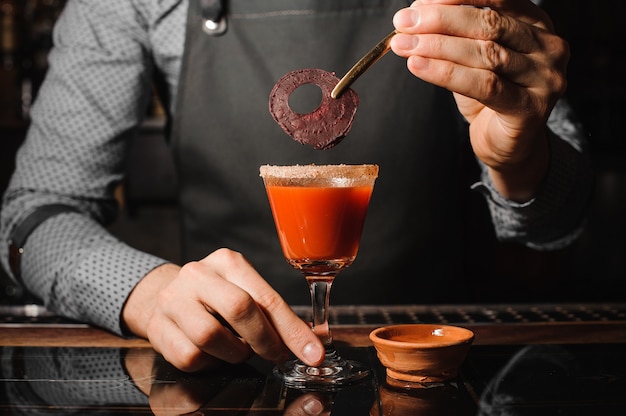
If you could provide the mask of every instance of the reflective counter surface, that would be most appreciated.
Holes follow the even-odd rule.
[[[374,327],[364,324],[337,324],[333,329],[340,353],[348,358],[359,360],[371,366],[373,375],[364,381],[332,393],[306,392],[286,388],[271,373],[272,365],[257,358],[238,366],[227,365],[199,374],[182,373],[169,365],[142,340],[126,340],[84,325],[65,322],[44,323],[11,321],[0,325],[0,415],[91,414],[170,415],[428,415],[626,415],[626,319],[619,315],[622,305],[613,305],[614,318],[575,319],[571,322],[540,321],[509,323],[462,323],[476,332],[476,340],[458,378],[447,383],[422,386],[406,386],[387,378],[366,335]],[[368,308],[349,309],[362,318]]]

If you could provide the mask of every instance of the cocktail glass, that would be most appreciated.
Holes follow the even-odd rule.
[[[369,369],[359,362],[343,359],[337,352],[334,346],[328,320],[330,289],[337,274],[352,264],[356,257],[368,206],[378,172],[378,165],[311,165],[277,166],[263,165],[260,169],[260,174],[263,178],[283,253],[288,263],[303,274],[309,286],[312,304],[312,329],[324,344],[326,353],[324,362],[320,366],[311,367],[296,359],[275,367],[274,372],[289,387],[319,390],[332,390],[364,378],[369,374]]]

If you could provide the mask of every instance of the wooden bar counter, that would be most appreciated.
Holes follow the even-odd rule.
[[[475,345],[569,344],[602,343],[626,343],[626,303],[620,304],[465,305],[341,306],[331,307],[332,313],[331,326],[334,339],[336,343],[354,347],[364,347],[371,346],[368,336],[370,331],[380,326],[407,323],[437,323],[463,326],[475,332]],[[108,347],[149,347],[149,343],[143,339],[118,337],[106,331],[83,324],[62,320],[51,320],[44,309],[31,306],[31,315],[10,321],[2,320],[0,309],[0,346]],[[309,310],[309,306],[297,306],[293,309],[306,321]]]
[[[510,345],[533,344],[574,344],[597,343],[626,343],[626,322],[573,322],[569,323],[521,324],[513,324],[461,325],[475,332],[474,345]],[[151,346],[146,340],[135,338],[122,338],[101,329],[82,325],[58,326],[52,325],[0,325],[0,346],[71,347],[113,347],[138,348]],[[368,336],[374,326],[342,326],[331,329],[336,344],[358,347],[372,346]]]
[[[272,375],[272,365],[256,357],[242,365],[226,365],[213,372],[194,374],[180,372],[155,353],[145,339],[119,337],[101,329],[57,318],[36,307],[9,316],[0,308],[0,414],[38,414],[44,409],[52,413],[149,415],[172,414],[213,414],[294,415],[315,414],[383,416],[429,414],[445,415],[508,414],[626,414],[626,304],[545,304],[529,305],[333,306],[331,313],[331,326],[336,346],[342,355],[366,363],[371,369],[372,376],[365,381],[331,392],[314,392],[288,388]],[[459,376],[450,382],[433,385],[401,385],[388,378],[367,335],[374,328],[391,324],[420,322],[457,325],[472,329],[476,338]],[[293,307],[303,319],[308,320],[309,307]],[[322,413],[307,413],[316,403]]]

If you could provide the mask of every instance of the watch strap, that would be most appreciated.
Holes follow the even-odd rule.
[[[20,271],[20,265],[21,255],[23,254],[26,241],[32,232],[42,223],[46,220],[58,214],[69,212],[79,212],[77,208],[69,205],[61,204],[51,204],[39,207],[25,218],[15,228],[8,241],[9,261],[9,266],[12,273],[16,279],[21,281]]]

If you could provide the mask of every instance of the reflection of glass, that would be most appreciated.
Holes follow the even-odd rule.
[[[328,165],[322,166],[308,165],[304,166],[262,166],[261,171],[284,255],[290,265],[304,274],[310,289],[313,313],[313,330],[319,336],[326,348],[326,358],[319,367],[310,367],[298,360],[291,361],[275,368],[274,372],[284,380],[285,384],[291,387],[330,389],[358,380],[368,375],[369,371],[359,363],[341,358],[334,348],[328,322],[328,313],[330,289],[337,273],[352,264],[356,256],[369,202],[378,173],[378,165]]]

